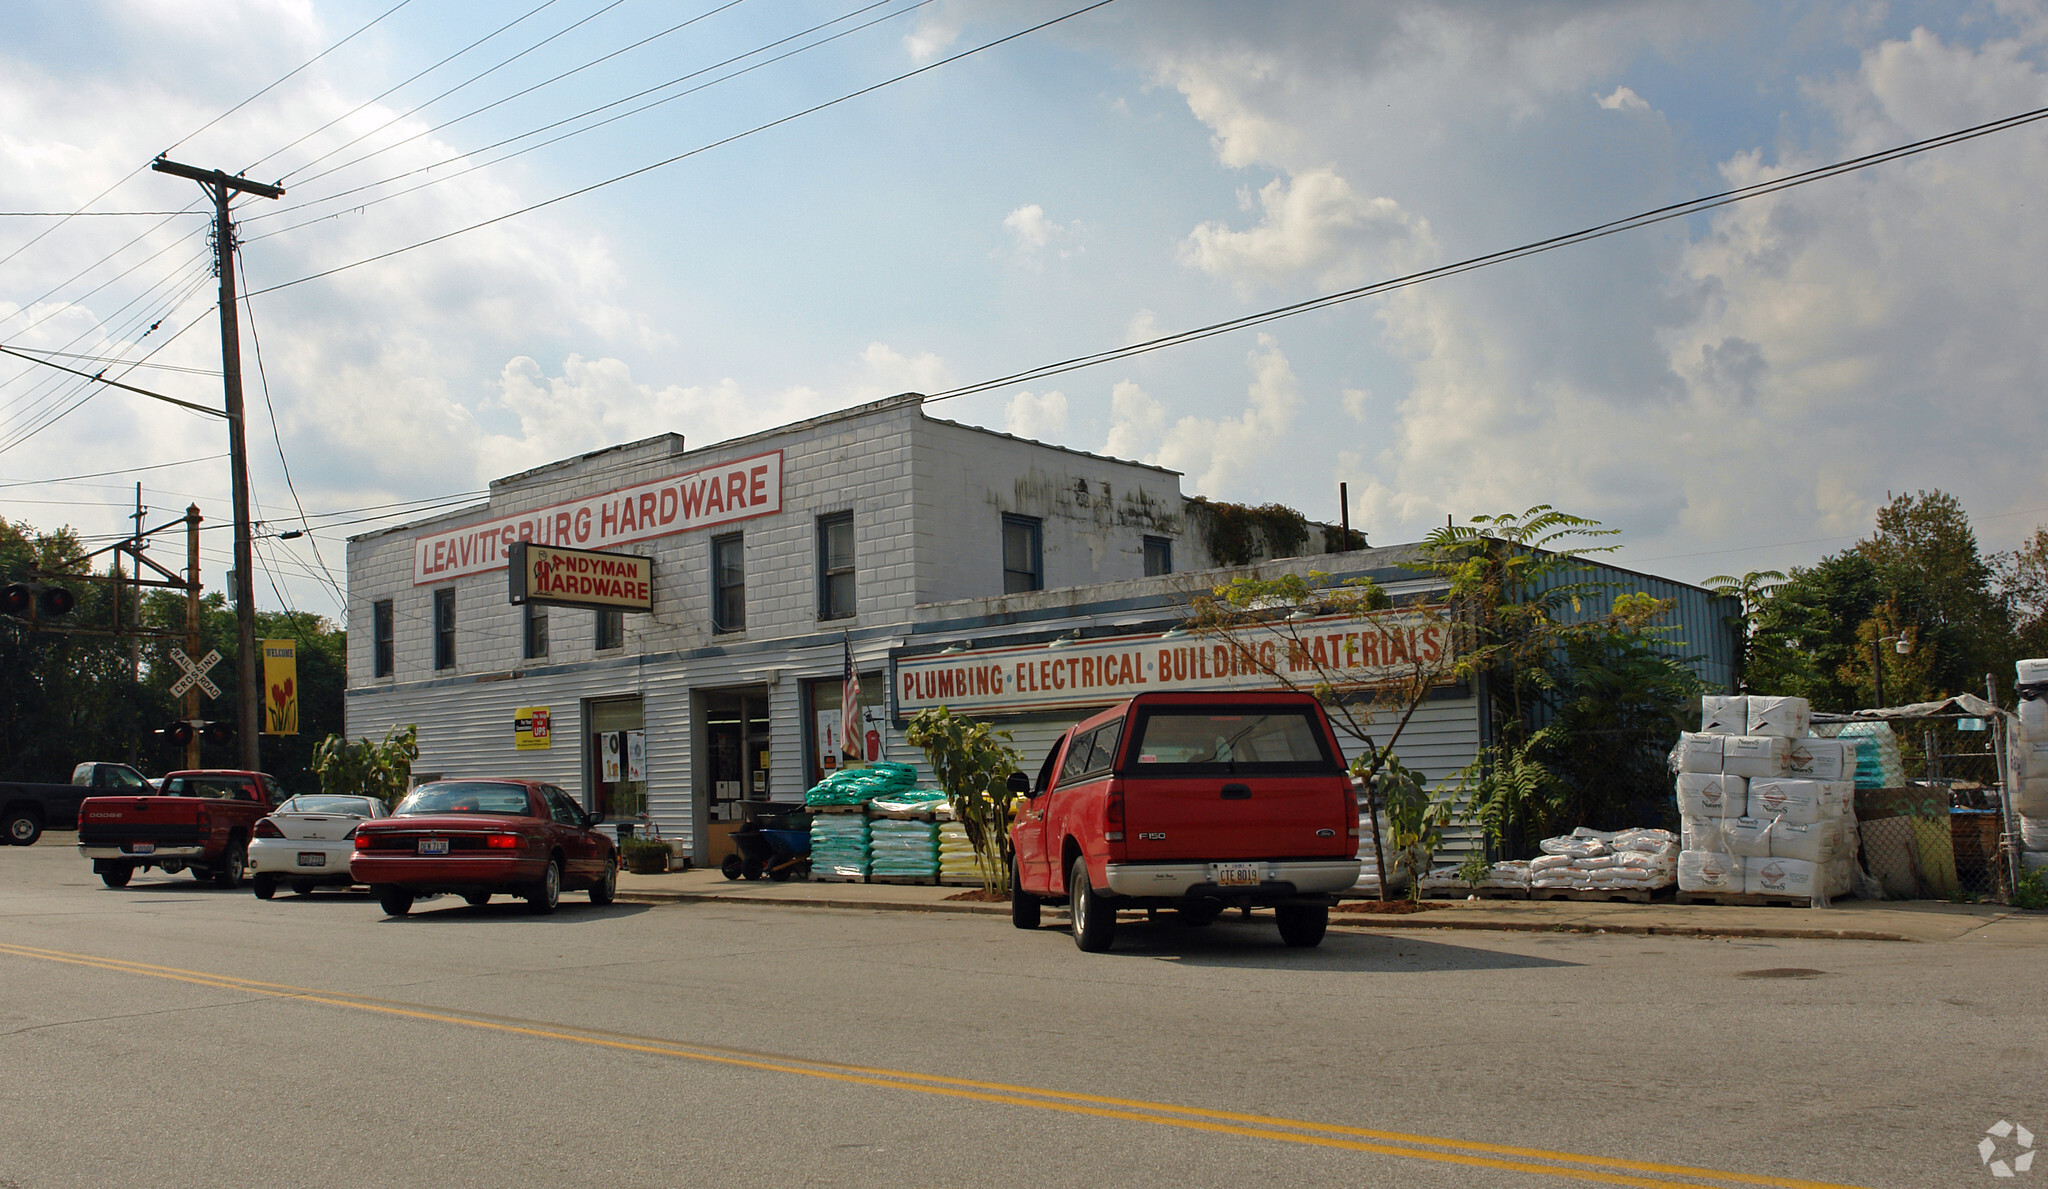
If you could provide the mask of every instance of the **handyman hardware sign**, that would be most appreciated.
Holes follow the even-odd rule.
[[[783,455],[776,451],[424,536],[415,541],[414,585],[435,583],[504,567],[511,546],[524,542],[563,548],[602,548],[729,523],[781,511]]]
[[[510,546],[509,601],[516,605],[524,603],[644,612],[652,611],[652,559],[636,555],[556,548],[521,542]]]
[[[940,704],[956,712],[993,712],[1106,705],[1148,690],[1227,690],[1271,688],[1279,684],[1268,667],[1308,687],[1324,676],[1339,685],[1364,687],[1414,673],[1418,666],[1447,682],[1445,661],[1451,646],[1450,626],[1437,617],[1411,612],[1389,612],[1355,619],[1337,618],[1238,629],[1245,651],[1207,636],[1130,635],[1082,641],[1057,647],[1034,645],[905,658],[897,663],[895,681],[896,712],[904,717]],[[1253,665],[1245,650],[1257,650],[1260,662]]]

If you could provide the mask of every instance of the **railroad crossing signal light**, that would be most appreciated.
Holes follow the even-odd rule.
[[[164,736],[167,742],[179,747],[183,747],[189,744],[193,736],[193,729],[190,723],[183,721],[175,721],[160,729],[160,733]]]
[[[204,724],[203,737],[207,743],[215,745],[225,745],[233,741],[233,728],[229,723],[222,721],[214,721]]]
[[[38,582],[9,584],[0,595],[0,613],[16,618],[57,618],[70,613],[76,605],[76,597],[67,589]]]

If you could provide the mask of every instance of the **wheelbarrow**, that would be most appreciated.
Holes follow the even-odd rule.
[[[810,869],[810,836],[808,830],[770,829],[749,821],[729,835],[739,852],[725,858],[721,864],[721,873],[729,880],[757,880],[765,876],[774,881],[785,881],[798,874],[807,875]]]

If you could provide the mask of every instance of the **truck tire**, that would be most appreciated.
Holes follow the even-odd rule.
[[[554,912],[559,902],[561,878],[561,865],[558,858],[550,857],[541,880],[532,886],[526,894],[529,912],[539,916]]]
[[[5,840],[9,845],[26,846],[33,845],[42,834],[43,828],[40,816],[33,809],[12,809],[5,812],[4,820],[0,820],[0,830],[4,830]]]
[[[1069,884],[1069,901],[1072,933],[1077,947],[1085,952],[1097,953],[1109,951],[1114,942],[1116,926],[1116,912],[1113,904],[1096,895],[1091,885],[1085,858],[1076,858],[1071,869]]]
[[[1329,909],[1327,905],[1306,906],[1298,905],[1279,905],[1275,911],[1280,934],[1286,945],[1302,948],[1315,947],[1323,940],[1329,922]]]
[[[102,869],[99,873],[105,885],[110,888],[121,888],[128,885],[133,874],[133,867],[125,865],[111,865]]]
[[[235,889],[241,885],[247,862],[247,843],[238,837],[230,838],[227,849],[218,865],[211,870],[211,877],[215,886],[224,889]]]
[[[382,886],[375,889],[380,906],[389,917],[403,917],[409,914],[414,901],[414,895],[406,889],[387,886]]]
[[[254,896],[260,900],[269,900],[273,898],[280,883],[280,877],[274,874],[259,873],[252,878],[251,885]]]
[[[1016,866],[1013,862],[1010,874],[1011,890],[1011,900],[1010,911],[1013,927],[1023,930],[1034,930],[1040,927],[1041,903],[1036,896],[1030,894],[1022,889]]]

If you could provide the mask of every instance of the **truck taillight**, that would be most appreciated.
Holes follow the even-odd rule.
[[[1120,789],[1112,789],[1107,796],[1105,804],[1105,841],[1123,841],[1124,837],[1123,827],[1125,822],[1123,795]]]
[[[1342,804],[1342,814],[1349,823],[1348,835],[1353,838],[1360,837],[1359,821],[1361,809],[1357,792],[1348,786],[1340,793]]]
[[[269,818],[259,819],[253,830],[253,836],[260,838],[284,838],[283,832]]]
[[[485,840],[485,844],[488,849],[517,849],[522,841],[519,836],[508,834],[488,835]]]

